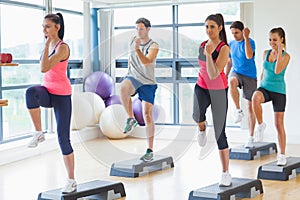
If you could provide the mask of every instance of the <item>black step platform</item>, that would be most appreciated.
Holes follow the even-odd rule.
[[[287,164],[284,166],[277,166],[277,161],[266,164],[259,167],[258,172],[258,178],[260,179],[275,180],[279,180],[284,181],[289,180],[296,177],[297,173],[300,173],[300,157],[287,157]]]
[[[232,186],[228,187],[219,187],[218,183],[206,187],[191,191],[189,195],[189,200],[232,200],[236,198],[234,197],[243,198],[252,198],[262,193],[263,193],[263,189],[261,181],[256,179],[233,178],[232,178]]]
[[[126,196],[123,184],[120,182],[112,182],[106,181],[96,180],[90,182],[79,184],[77,186],[77,191],[74,192],[69,194],[63,194],[61,193],[61,189],[57,189],[41,193],[38,196],[38,200],[76,200],[80,198],[84,197],[84,199],[103,200],[111,200],[120,198]]]
[[[254,147],[250,148],[245,148],[244,145],[235,147],[230,149],[230,159],[249,160],[253,160],[259,158],[264,155],[270,154],[277,153],[277,148],[276,143],[258,142],[254,142]]]
[[[110,174],[112,176],[131,177],[133,178],[145,175],[155,171],[158,171],[174,167],[173,159],[169,156],[155,155],[153,160],[149,162],[145,162],[137,158],[129,160],[122,161],[115,163],[112,164]]]

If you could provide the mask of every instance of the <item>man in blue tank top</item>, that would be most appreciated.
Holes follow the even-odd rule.
[[[231,24],[230,28],[235,40],[234,40],[229,43],[230,49],[230,58],[227,66],[226,73],[228,75],[230,71],[230,77],[229,84],[231,96],[235,105],[236,109],[234,113],[234,122],[237,123],[241,121],[244,116],[244,114],[240,106],[240,97],[238,87],[243,90],[243,96],[248,102],[249,126],[250,136],[248,141],[245,146],[248,148],[253,147],[255,122],[255,117],[252,108],[252,103],[251,101],[253,92],[257,89],[257,76],[255,60],[255,42],[249,37],[250,31],[248,28],[244,28],[243,22],[236,21]]]

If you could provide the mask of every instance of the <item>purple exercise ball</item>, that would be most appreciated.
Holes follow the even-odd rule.
[[[120,96],[118,95],[113,95],[111,96],[105,100],[105,106],[107,107],[114,104],[122,104],[120,98]]]
[[[141,100],[137,98],[138,99],[134,99],[132,103],[132,107],[135,119],[137,120],[140,126],[144,126],[145,124],[143,117],[143,113],[142,104]],[[159,107],[157,105],[153,105],[152,113],[153,117],[153,120],[156,121],[158,119],[159,115]]]
[[[105,100],[111,96],[113,94],[114,90],[114,82],[112,78],[106,73],[98,71],[90,74],[85,78],[84,83],[84,91],[87,92],[93,92],[97,94],[104,100]]]

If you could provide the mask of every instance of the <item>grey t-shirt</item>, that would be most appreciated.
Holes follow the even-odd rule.
[[[143,65],[135,51],[135,44],[134,39],[133,39],[130,44],[130,48],[129,46],[130,51],[129,60],[129,64],[128,69],[129,67],[128,74],[130,76],[132,76],[137,80],[143,84],[148,85],[152,84],[156,84],[155,73],[156,59],[154,59],[152,63],[150,63],[147,67]],[[140,44],[140,49],[144,56],[148,54],[148,50],[153,43],[154,43],[158,44],[151,39],[145,44],[141,45]]]

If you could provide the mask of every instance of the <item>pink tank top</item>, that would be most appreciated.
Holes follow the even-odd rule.
[[[44,76],[44,80],[42,85],[45,86],[49,93],[57,95],[71,95],[72,91],[71,84],[67,76],[68,59],[59,62],[48,71],[46,72]],[[58,43],[54,49],[54,51],[52,54],[54,53],[58,46],[62,45],[60,44],[66,44],[62,41]]]
[[[212,80],[209,77],[206,67],[206,57],[203,53],[205,45],[207,41],[205,41],[200,45],[199,52],[198,61],[200,68],[198,76],[197,85],[205,89],[214,90],[219,90],[223,89],[228,88],[228,83],[224,70],[222,70],[218,77]],[[212,56],[214,62],[215,62],[219,54],[219,52],[222,46],[227,45],[222,40],[213,53]]]

